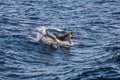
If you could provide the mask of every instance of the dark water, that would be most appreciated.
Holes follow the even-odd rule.
[[[120,80],[120,0],[0,0],[0,80],[94,80]],[[72,40],[79,44],[77,44],[68,49],[62,48],[56,49],[52,47],[32,41],[27,37],[35,28],[41,27],[42,26],[48,27],[51,26],[74,32]]]

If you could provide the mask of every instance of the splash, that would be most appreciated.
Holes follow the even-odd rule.
[[[41,27],[35,28],[29,37],[31,40],[38,42],[40,41],[42,36],[43,36],[43,31],[48,30],[54,30],[60,32],[62,31],[62,32],[65,31],[63,32],[67,32],[62,29],[55,27],[47,27],[43,26]],[[58,41],[60,42],[60,47],[61,45],[74,46],[72,45],[76,44],[73,40],[71,44],[67,41],[67,42]],[[52,34],[54,33],[49,33]],[[54,36],[54,35],[53,34],[53,36]]]
[[[54,27],[50,26],[52,27],[40,26],[42,27],[38,27],[33,30],[33,32],[27,37],[34,41],[39,41],[42,36],[43,35],[42,30],[48,30],[46,29],[51,30],[62,31],[64,30]]]
[[[28,37],[30,39],[37,42],[39,41],[43,34],[42,34],[41,30],[43,29],[47,30],[46,29],[42,27],[40,28],[35,28],[33,31]]]

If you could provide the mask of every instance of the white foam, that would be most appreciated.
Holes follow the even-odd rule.
[[[56,27],[51,27],[53,26],[48,27],[44,26],[39,27],[35,28],[31,35],[35,35],[33,36],[29,36],[29,38],[35,41],[39,41],[41,37],[43,34],[42,30],[45,31],[47,29],[52,29],[58,31],[63,31],[63,30]],[[54,36],[54,35],[53,34],[53,36]]]
[[[72,40],[72,44],[75,45],[79,45],[81,43],[78,41]]]
[[[32,40],[37,42],[38,41],[39,41],[42,36],[42,31],[41,33],[42,28],[35,28],[33,31],[28,37],[29,38]]]
[[[43,29],[52,29],[58,31],[65,31],[61,29],[56,27],[51,26],[47,27],[49,26],[42,26],[35,29],[36,30],[41,31]]]
[[[65,31],[59,28],[54,27],[50,27],[46,29],[52,29],[58,31]]]
[[[34,41],[38,42],[41,38],[43,35],[42,30],[51,29],[58,31],[65,31],[59,28],[55,27],[50,26],[52,27],[40,26],[42,27],[39,27],[35,28],[31,34],[30,36],[29,34],[29,38]],[[77,43],[73,42],[70,44],[69,42],[65,42],[59,41],[60,45],[62,45],[73,46],[73,45]],[[54,35],[53,34],[53,36],[54,36]]]

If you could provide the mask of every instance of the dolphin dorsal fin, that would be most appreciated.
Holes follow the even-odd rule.
[[[70,34],[71,36],[72,34],[73,33],[69,32],[63,35],[59,36],[55,34],[56,38],[62,41],[69,41],[71,38]]]

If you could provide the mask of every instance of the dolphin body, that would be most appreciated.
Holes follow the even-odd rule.
[[[41,41],[46,44],[48,45],[52,45],[55,46],[53,45],[60,46],[64,46],[62,47],[71,46],[71,41],[70,40],[72,36],[73,33],[71,32],[69,32],[63,35],[59,36],[55,34],[55,36],[50,35],[47,31],[48,30],[45,29],[41,30],[41,31],[43,35],[39,41]]]

